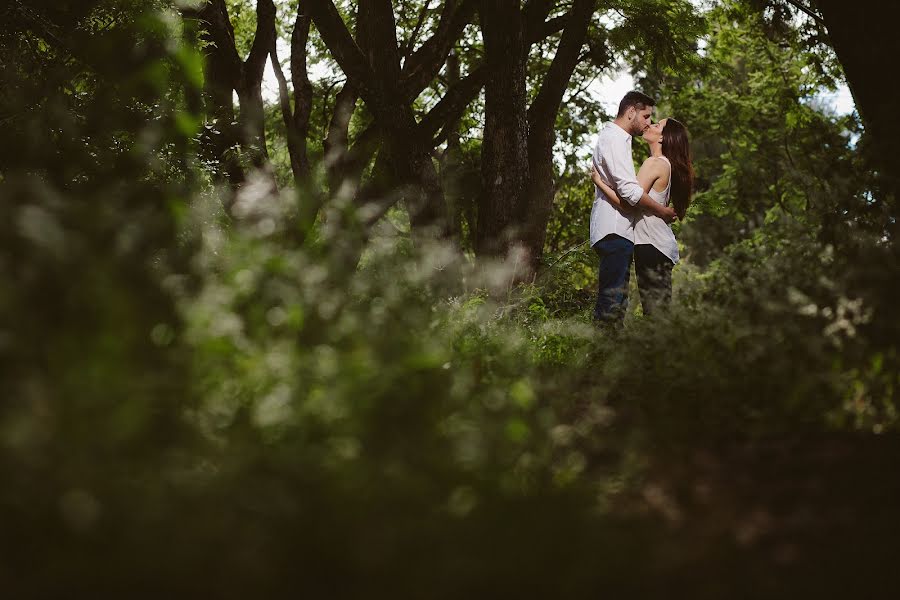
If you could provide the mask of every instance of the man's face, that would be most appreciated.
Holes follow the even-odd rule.
[[[636,107],[631,107],[628,112],[633,112],[633,117],[631,120],[631,130],[629,133],[634,136],[640,136],[651,126],[652,107],[646,107],[639,109]]]

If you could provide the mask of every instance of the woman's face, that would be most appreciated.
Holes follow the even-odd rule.
[[[644,132],[643,137],[648,143],[653,143],[660,142],[663,136],[663,132],[667,119],[663,118],[659,122],[651,124],[649,128]]]

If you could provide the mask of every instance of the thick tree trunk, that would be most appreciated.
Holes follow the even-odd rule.
[[[462,156],[459,131],[459,119],[454,119],[445,126],[447,133],[447,142],[445,151],[441,158],[441,183],[445,193],[449,220],[448,224],[450,236],[458,241],[462,236],[462,215],[464,211],[461,178],[461,168]],[[446,62],[446,73],[447,87],[452,88],[458,85],[460,80],[460,66],[459,59],[455,52],[450,52]]]
[[[241,84],[237,90],[240,108],[238,123],[241,133],[241,146],[253,166],[258,168],[267,164],[268,160],[264,123],[264,105],[259,82],[248,81]]]
[[[246,61],[242,61],[237,53],[234,32],[224,0],[208,0],[196,14],[204,27],[200,38],[205,42],[204,93],[207,113],[212,121],[212,127],[207,129],[204,138],[205,155],[218,166],[217,172],[235,187],[243,183],[246,177],[234,148],[237,144],[248,154],[253,165],[260,167],[267,165],[268,157],[265,141],[264,112],[261,90],[262,77],[266,61],[275,41],[275,8],[272,0],[257,0],[257,24],[252,48]],[[236,127],[232,93],[237,91],[240,109]]]
[[[336,97],[331,119],[329,123],[328,130],[323,146],[324,152],[324,160],[331,196],[337,194],[341,185],[350,178],[352,173],[348,172],[349,150],[349,124],[356,107],[358,96],[358,90],[356,85],[348,79]]]
[[[201,146],[204,158],[215,166],[214,172],[217,177],[227,180],[234,188],[244,182],[245,174],[233,149],[240,144],[240,131],[234,126],[235,118],[232,93],[241,82],[241,62],[235,49],[233,29],[228,16],[224,0],[209,0],[196,15],[202,24],[200,38],[204,43],[204,105],[207,116],[211,122],[209,127],[204,129]]]
[[[278,57],[276,43],[272,44],[270,53],[274,71],[279,84],[279,96],[282,119],[285,126],[287,145],[295,186],[299,188],[308,187],[311,168],[307,151],[307,142],[313,95],[312,88],[307,72],[307,43],[311,21],[309,17],[303,13],[303,4],[301,3],[295,22],[291,40],[291,55],[290,59],[293,88],[293,108],[291,104],[291,97]]]
[[[485,123],[482,147],[482,195],[479,201],[475,241],[476,254],[483,256],[505,255],[517,234],[519,205],[523,200],[529,173],[527,148],[528,128],[526,109],[526,49],[523,19],[518,0],[485,0],[481,6],[480,15],[488,74],[485,86]]]
[[[294,94],[293,128],[294,132],[294,156],[292,160],[292,168],[296,162],[297,183],[306,182],[309,177],[311,168],[307,150],[307,142],[313,99],[313,89],[307,73],[307,46],[311,24],[311,17],[301,9],[298,13],[291,39],[291,71]]]
[[[560,41],[558,49],[539,91],[529,110],[529,131],[528,146],[529,180],[526,199],[520,219],[524,226],[521,240],[528,256],[528,261],[532,271],[536,272],[542,259],[547,227],[550,217],[556,189],[555,184],[556,170],[553,161],[553,148],[556,138],[556,117],[569,81],[578,63],[587,33],[594,6],[594,0],[575,0],[568,14],[568,23]]]
[[[359,94],[375,118],[375,125],[383,138],[379,152],[377,176],[367,190],[405,202],[409,210],[412,226],[416,232],[444,235],[449,231],[445,202],[437,171],[431,158],[434,142],[433,122],[427,127],[421,127],[414,117],[412,103],[438,72],[453,44],[472,15],[476,5],[475,0],[450,0],[445,5],[435,33],[407,58],[401,71],[393,9],[389,0],[362,0],[359,4],[359,23],[363,26],[357,33],[370,42],[364,46],[354,42],[333,3],[329,0],[309,0],[310,12],[323,40],[347,76],[358,88]],[[358,196],[366,201],[373,196],[367,193]]]
[[[408,211],[413,235],[418,238],[445,237],[447,233],[447,217],[444,196],[436,169],[431,158],[431,140],[422,139],[410,100],[400,85],[401,75],[400,54],[396,37],[396,26],[391,2],[387,0],[370,0],[360,4],[360,8],[367,7],[370,12],[366,16],[364,23],[371,28],[369,58],[376,77],[376,106],[371,107],[384,134],[382,149],[386,178],[385,189],[397,190]]]
[[[884,64],[900,55],[900,38],[897,34],[897,20],[884,14],[885,3],[877,0],[861,0],[857,3],[834,0],[817,0],[817,5],[823,17],[832,45],[843,68],[848,84],[873,146],[872,159],[879,171],[880,178],[889,196],[893,195],[892,216],[896,217],[896,203],[900,188],[900,162],[896,155],[896,140],[900,139],[900,123],[896,115],[896,102],[891,76],[885,71]]]
[[[268,165],[268,154],[266,143],[263,102],[261,88],[265,65],[274,46],[276,37],[275,22],[276,13],[273,0],[257,0],[256,27],[253,43],[248,58],[241,65],[241,77],[237,90],[240,107],[239,124],[242,131],[242,147],[250,156],[251,164],[258,168]]]

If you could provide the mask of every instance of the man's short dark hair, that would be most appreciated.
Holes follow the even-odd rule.
[[[626,113],[628,109],[634,106],[637,110],[641,110],[647,107],[652,107],[656,105],[655,100],[643,93],[638,91],[629,91],[622,99],[619,105],[617,117],[621,117]]]

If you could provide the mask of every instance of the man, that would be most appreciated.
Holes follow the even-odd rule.
[[[593,155],[594,166],[603,180],[618,191],[620,196],[639,212],[643,210],[658,216],[669,224],[677,217],[674,210],[654,202],[638,183],[632,156],[632,137],[642,135],[649,126],[655,101],[641,92],[630,91],[621,99],[616,119],[605,126],[598,136]],[[620,324],[625,314],[631,262],[634,248],[634,217],[620,212],[595,185],[595,198],[592,208],[590,224],[590,243],[599,256],[599,287],[594,313],[595,321]]]

